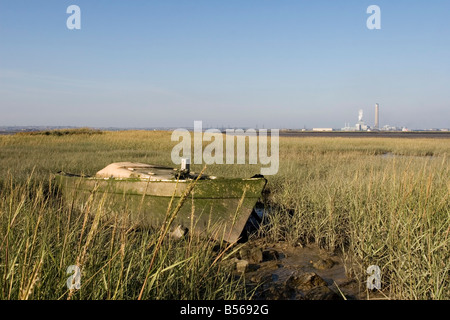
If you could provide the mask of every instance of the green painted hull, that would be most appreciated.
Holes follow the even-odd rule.
[[[86,204],[91,195],[94,199],[91,208],[94,213],[101,203],[104,218],[117,218],[123,220],[127,224],[142,228],[159,227],[165,219],[170,202],[172,201],[172,211],[176,208],[182,197],[192,180],[172,181],[144,181],[137,179],[112,179],[92,178],[63,174],[57,174],[56,179],[59,183],[66,201],[79,205]],[[238,240],[250,215],[266,184],[266,179],[262,177],[245,179],[214,179],[198,180],[192,191],[186,198],[177,214],[172,226],[181,225],[194,233],[201,233],[213,239],[234,242]]]

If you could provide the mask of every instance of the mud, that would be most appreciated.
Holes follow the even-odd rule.
[[[245,243],[235,258],[234,263],[236,264],[235,275],[244,277],[247,285],[256,292],[253,299],[276,300],[356,300],[381,298],[377,293],[368,292],[365,287],[365,283],[359,283],[356,279],[352,279],[347,276],[344,261],[340,256],[325,251],[314,245],[310,245],[303,247],[294,247],[282,242],[273,244],[268,244],[259,239]]]

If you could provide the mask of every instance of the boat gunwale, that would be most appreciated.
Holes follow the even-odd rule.
[[[113,181],[136,182],[142,182],[147,183],[149,182],[154,183],[161,182],[168,183],[166,182],[179,183],[183,183],[192,182],[196,180],[195,178],[191,179],[179,179],[162,180],[164,179],[158,180],[151,180],[147,178],[119,178],[109,177],[107,178],[91,176],[87,176],[65,173],[57,173],[56,176],[61,176],[66,178],[83,179],[93,181]],[[201,179],[197,182],[217,181],[219,182],[226,181],[246,181],[263,180],[268,181],[264,176],[260,177],[242,178],[223,178],[225,177],[216,178],[216,177],[208,179]]]
[[[184,184],[193,182],[196,179],[182,180],[151,180],[139,178],[103,178],[99,177],[85,176],[63,173],[57,173],[55,176],[65,179],[76,180],[80,181],[87,180],[91,182],[102,182],[109,183],[120,182],[126,182],[147,184],[162,183],[180,183]],[[104,190],[98,191],[103,194],[111,194],[152,197],[159,198],[181,198],[182,195],[173,194],[171,195],[157,195],[149,193],[145,193],[137,192],[132,189],[126,190],[124,189],[119,191]],[[213,183],[229,181],[232,182],[259,181],[264,181],[264,184],[261,188],[261,192],[265,189],[268,180],[262,176],[259,177],[243,178],[223,178],[223,177],[212,179],[199,180],[198,183]],[[196,199],[212,200],[217,199],[222,199],[226,200],[231,199],[238,199],[242,198],[242,195],[236,196],[223,196],[223,195],[215,197],[207,196],[202,196],[196,195]],[[83,188],[80,184],[78,186],[70,189],[78,190],[84,192],[92,192],[92,189],[88,188]],[[257,199],[261,197],[261,193],[256,195],[248,194],[244,197],[247,199]]]

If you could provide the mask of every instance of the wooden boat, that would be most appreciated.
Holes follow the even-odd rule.
[[[80,205],[86,204],[90,196],[92,202],[102,206],[103,214],[109,217],[113,215],[137,227],[158,227],[165,221],[170,203],[172,203],[170,212],[174,212],[175,208],[180,204],[172,225],[196,233],[201,233],[214,239],[234,242],[239,239],[246,223],[256,203],[261,196],[267,181],[263,176],[259,175],[247,179],[233,178],[219,178],[203,175],[198,179],[199,175],[189,171],[147,164],[127,162],[112,163],[92,176],[84,176],[59,172],[56,176],[66,200],[72,203]],[[91,204],[92,209],[99,207]]]

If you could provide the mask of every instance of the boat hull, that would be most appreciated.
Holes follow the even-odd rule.
[[[107,179],[82,177],[64,174],[57,174],[56,179],[60,185],[64,196],[67,202],[77,205],[83,205],[91,201],[92,214],[101,207],[103,217],[117,219],[122,223],[140,228],[160,227],[165,220],[170,205],[173,213],[178,204],[182,204],[176,214],[172,226],[181,226],[194,233],[200,233],[214,239],[234,242],[239,239],[246,223],[267,182],[263,177],[244,179],[226,179],[198,180],[188,196],[184,196],[192,180],[174,181],[144,181],[137,179]]]

